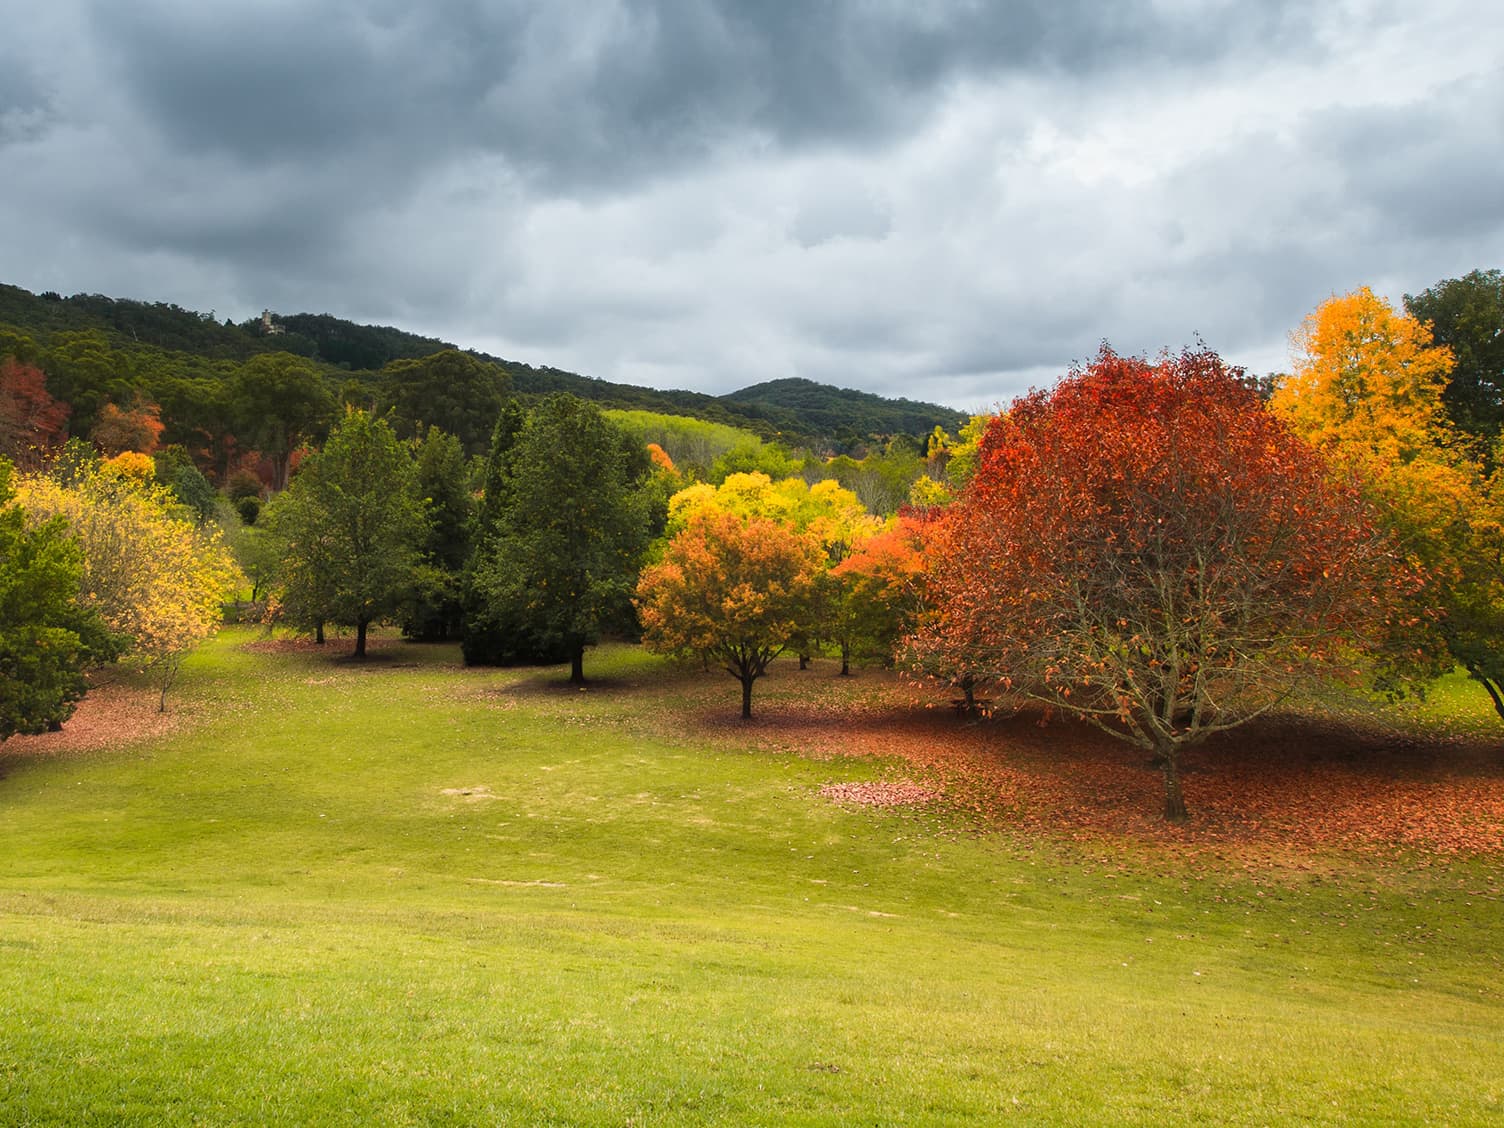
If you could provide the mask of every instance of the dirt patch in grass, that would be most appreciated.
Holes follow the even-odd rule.
[[[486,785],[480,785],[475,787],[461,788],[444,788],[439,792],[444,796],[457,799],[467,803],[479,803],[489,801],[498,800],[502,797],[492,793]]]
[[[942,797],[934,790],[907,780],[884,781],[854,782],[828,785],[820,789],[821,796],[834,802],[845,805],[880,807],[899,807],[920,806],[936,801]]]
[[[167,713],[159,712],[159,693],[154,687],[116,681],[93,688],[78,704],[73,715],[58,732],[14,736],[3,744],[5,757],[65,756],[118,748],[169,734],[186,722],[169,696]]]

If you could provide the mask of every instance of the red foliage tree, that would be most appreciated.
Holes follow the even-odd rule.
[[[0,453],[25,469],[34,466],[42,452],[63,441],[66,435],[66,424],[70,411],[69,406],[54,399],[47,391],[44,372],[37,367],[7,356],[0,360]]]
[[[1181,749],[1268,711],[1317,666],[1326,666],[1380,625],[1387,605],[1382,592],[1400,576],[1396,553],[1371,524],[1355,492],[1336,486],[1319,456],[1275,419],[1214,353],[1202,349],[1151,361],[1118,356],[1105,347],[1087,369],[1074,372],[1052,390],[1028,395],[991,423],[982,442],[978,471],[961,499],[940,525],[931,559],[932,611],[913,644],[920,661],[942,669],[978,672],[999,686],[1046,702],[1154,754],[1164,773],[1167,819],[1187,817],[1178,768]]]

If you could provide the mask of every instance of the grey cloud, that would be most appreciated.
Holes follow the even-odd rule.
[[[957,78],[1040,71],[1081,79],[1163,63],[1208,66],[1231,51],[1287,50],[1300,41],[1291,8],[1225,3],[1172,19],[1150,2],[1113,4],[1027,0],[1006,4],[778,4],[644,0],[611,6],[562,0],[555,3],[451,4],[401,7],[352,4],[223,7],[149,3],[96,5],[93,20],[119,88],[178,147],[231,154],[246,163],[340,159],[371,152],[388,161],[476,151],[500,152],[548,186],[612,184],[709,156],[737,134],[765,138],[777,146],[870,142],[911,128]]]
[[[1391,237],[1465,239],[1499,233],[1504,223],[1504,72],[1495,72],[1490,82],[1453,83],[1429,103],[1325,113],[1312,132],[1312,150],[1328,153],[1339,170],[1342,195],[1370,212],[1369,222],[1375,238]]]
[[[62,1],[47,27],[14,19],[30,46],[1,45],[0,128],[9,174],[0,184],[0,238],[16,282],[36,288],[93,289],[246,315],[267,305],[389,323],[513,357],[602,376],[721,391],[791,374],[969,407],[990,405],[1090,357],[1103,337],[1130,353],[1184,345],[1199,331],[1214,348],[1263,353],[1329,292],[1389,277],[1413,291],[1500,254],[1499,77],[1471,79],[1409,105],[1388,105],[1333,74],[1411,9],[1367,7],[1347,23],[1294,4],[962,0],[774,3],[650,0],[469,3],[91,3],[82,15]],[[1217,93],[1255,124],[1196,104]]]
[[[53,109],[48,92],[40,76],[28,60],[12,54],[0,45],[0,152],[10,144],[27,141],[43,135],[53,120]]]
[[[36,113],[48,104],[40,82],[25,61],[0,55],[0,119],[15,114]]]

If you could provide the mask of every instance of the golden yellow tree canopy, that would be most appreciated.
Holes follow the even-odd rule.
[[[1397,310],[1365,286],[1351,293],[1332,298],[1318,307],[1292,336],[1294,371],[1274,392],[1270,407],[1317,447],[1346,459],[1361,450],[1365,463],[1407,463],[1445,443],[1446,418],[1441,398],[1454,363],[1451,350],[1433,343],[1429,326]]]

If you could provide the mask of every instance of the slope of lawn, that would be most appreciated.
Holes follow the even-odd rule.
[[[175,729],[82,752],[48,755],[45,739],[7,743],[0,765],[0,1123],[1033,1124],[1486,1124],[1504,1119],[1504,918],[1499,855],[1347,850],[1302,867],[1262,867],[1124,838],[1075,843],[983,825],[940,805],[892,809],[830,802],[821,787],[906,777],[890,757],[801,756],[796,738],[718,722],[739,705],[731,679],[677,670],[626,646],[590,655],[588,690],[569,690],[558,671],[465,671],[453,649],[389,645],[363,667],[230,631],[190,659],[171,707]],[[757,691],[761,712],[869,702],[884,683],[779,664]]]

